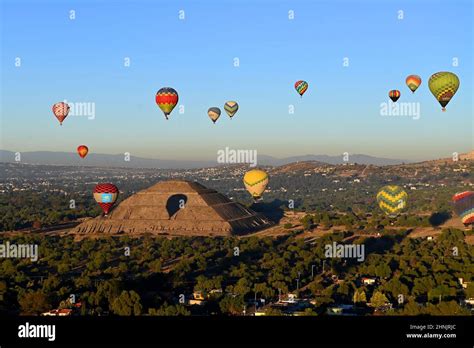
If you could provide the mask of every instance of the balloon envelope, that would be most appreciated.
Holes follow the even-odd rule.
[[[438,72],[431,76],[428,82],[429,88],[432,93],[442,107],[442,111],[446,110],[446,106],[450,101],[457,91],[459,87],[460,82],[458,77],[454,73],[448,72]]]
[[[269,178],[267,173],[261,170],[254,169],[247,172],[244,176],[243,181],[247,191],[251,194],[254,199],[260,199],[269,181]]]
[[[107,215],[117,199],[119,192],[118,188],[114,185],[110,183],[103,183],[95,186],[93,193],[94,197],[96,201],[101,207],[105,215]]]
[[[77,151],[79,155],[81,158],[85,158],[87,155],[89,150],[87,146],[85,145],[80,145],[79,147],[78,145]]]
[[[410,90],[414,93],[421,84],[422,81],[420,76],[416,75],[409,75],[406,79],[406,84]]]
[[[224,108],[224,109],[230,118],[232,118],[236,113],[238,111],[239,107],[238,103],[234,101],[229,101],[225,103]]]
[[[302,98],[303,95],[307,90],[309,86],[307,82],[302,80],[300,80],[296,82],[294,86],[296,90]]]
[[[457,215],[461,218],[461,220],[465,225],[474,224],[474,191],[466,191],[459,193],[455,194],[452,199],[454,204],[454,210]]]
[[[392,101],[395,102],[399,99],[400,95],[400,91],[398,90],[392,90],[390,91],[389,92],[389,96]]]
[[[405,208],[407,203],[408,197],[407,193],[399,186],[393,185],[389,185],[381,188],[378,192],[376,197],[378,205],[382,210],[386,214],[391,217],[395,217]]]
[[[166,119],[168,119],[168,117],[178,102],[179,98],[178,94],[176,90],[170,87],[161,88],[156,94],[155,99],[158,106],[164,114]]]
[[[212,107],[208,109],[208,114],[209,118],[213,121],[214,124],[217,121],[221,114],[221,110],[217,107]]]
[[[57,102],[59,103],[55,103],[52,108],[53,113],[60,123],[61,126],[62,124],[62,123],[66,117],[67,117],[70,110],[70,108],[68,104],[63,102]]]

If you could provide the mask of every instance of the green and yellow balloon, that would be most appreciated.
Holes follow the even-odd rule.
[[[229,101],[225,103],[224,108],[224,109],[230,118],[232,119],[232,118],[236,113],[238,111],[239,107],[238,103],[234,101]]]
[[[403,210],[404,210],[407,204],[408,196],[406,192],[402,187],[395,185],[388,185],[381,188],[378,192],[376,197],[378,205],[382,211],[390,217],[396,217]]]
[[[440,104],[442,107],[442,111],[446,111],[446,106],[450,101],[457,91],[459,87],[460,82],[458,76],[453,73],[449,72],[438,72],[431,76],[428,82],[429,88],[431,92]]]

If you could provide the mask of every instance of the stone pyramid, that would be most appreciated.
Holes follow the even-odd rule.
[[[159,235],[217,236],[224,236],[239,235],[271,226],[273,223],[261,214],[255,212],[238,203],[232,201],[225,196],[196,182],[186,181],[163,181],[133,195],[126,199],[113,209],[108,216],[101,216],[85,221],[70,232],[77,234],[91,234],[95,235],[108,234],[140,234],[149,233]]]

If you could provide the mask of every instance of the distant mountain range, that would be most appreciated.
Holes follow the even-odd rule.
[[[346,163],[343,160],[343,154],[337,156],[321,155],[305,155],[288,157],[280,159],[274,157],[263,155],[258,155],[258,160],[259,164],[277,166],[285,165],[290,163],[314,161],[333,165]],[[384,165],[393,165],[405,163],[413,163],[413,161],[398,159],[393,159],[380,157],[376,157],[362,154],[350,154],[347,163],[367,164],[383,166]]]
[[[21,152],[21,163],[28,164],[55,165],[87,166],[102,167],[154,168],[167,169],[186,169],[212,167],[218,166],[217,161],[203,161],[171,160],[153,159],[131,156],[129,161],[125,161],[123,154],[114,155],[90,153],[85,159],[81,159],[76,153],[40,151],[34,152]],[[313,155],[294,156],[281,159],[265,155],[258,155],[258,165],[278,166],[296,162],[311,161],[315,161],[330,164],[343,164],[343,156]],[[413,163],[413,161],[376,157],[360,154],[349,155],[349,163],[368,164],[383,166],[384,165],[393,165],[405,163]],[[15,162],[15,152],[3,150],[0,150],[0,162],[6,162],[11,163]]]

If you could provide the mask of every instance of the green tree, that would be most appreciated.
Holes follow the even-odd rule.
[[[311,308],[305,308],[305,309],[301,315],[304,316],[317,316],[317,313]]]
[[[428,292],[428,300],[430,301],[435,300],[440,303],[442,299],[447,297],[454,296],[456,292],[456,290],[447,286],[443,284],[436,287],[432,289]]]
[[[157,273],[161,272],[162,267],[162,263],[161,260],[157,259],[155,260],[154,260],[149,263],[149,267],[152,272]]]
[[[281,311],[281,310],[268,306],[264,311],[264,312],[266,316],[281,316],[283,315]]]
[[[388,282],[384,284],[381,288],[390,298],[393,302],[397,300],[399,295],[403,295],[406,298],[409,294],[409,290],[408,286],[403,283],[400,278],[393,278],[388,281]]]
[[[33,315],[31,314],[37,315],[41,313],[51,309],[51,305],[48,298],[44,292],[40,291],[36,291],[34,292],[28,292],[19,297],[19,302],[22,313],[24,314]]]
[[[409,315],[412,316],[424,314],[424,310],[423,306],[418,303],[414,301],[409,301],[409,302],[405,304],[402,311],[401,310],[401,314],[405,315]]]
[[[367,302],[366,297],[366,293],[362,290],[357,290],[354,292],[353,299],[354,304],[365,303]]]
[[[375,275],[381,278],[389,278],[391,275],[392,271],[389,266],[385,263],[381,263],[383,264],[379,264],[375,269]]]
[[[139,295],[134,291],[126,291],[124,290],[119,296],[112,301],[111,308],[112,312],[118,315],[125,316],[129,316],[133,315],[137,316],[141,314],[142,310],[141,300]]]
[[[265,283],[256,283],[254,287],[254,291],[258,294],[256,295],[260,295],[265,298],[271,298],[275,295],[274,290]]]
[[[447,302],[442,302],[436,305],[429,303],[426,308],[426,314],[433,315],[439,315],[443,316],[454,315],[471,315],[470,310],[462,307],[455,301],[451,301]]]
[[[152,316],[190,316],[191,312],[187,310],[184,306],[180,304],[176,305],[169,305],[165,302],[159,309],[151,308],[149,309],[148,314]]]
[[[370,300],[371,305],[374,307],[381,307],[387,303],[388,301],[388,300],[384,294],[378,291],[375,291]]]
[[[221,301],[219,302],[219,306],[221,310],[222,313],[225,313],[233,315],[241,314],[243,311],[245,303],[244,300],[243,296],[232,296],[228,295],[228,296],[223,297]]]
[[[247,279],[245,278],[241,278],[233,288],[233,292],[238,295],[244,296],[250,292],[251,290],[250,285]]]
[[[300,222],[302,223],[304,230],[310,230],[313,226],[313,219],[311,215],[308,214],[301,218]]]

